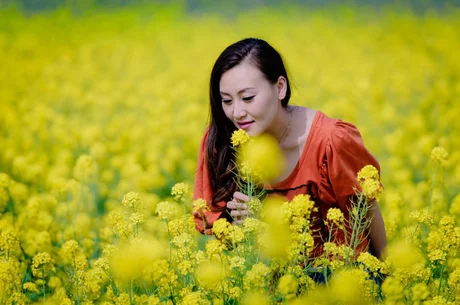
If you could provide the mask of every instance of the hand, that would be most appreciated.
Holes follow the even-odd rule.
[[[246,203],[248,202],[250,198],[246,195],[240,192],[235,192],[231,201],[227,202],[227,208],[230,210],[230,214],[234,220],[232,224],[240,225],[249,214],[248,207]]]

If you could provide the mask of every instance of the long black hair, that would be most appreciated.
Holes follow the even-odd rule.
[[[232,133],[237,129],[233,123],[226,117],[222,105],[222,99],[220,93],[220,81],[223,74],[244,61],[251,63],[261,71],[264,76],[270,83],[275,84],[281,76],[285,77],[287,84],[287,89],[285,97],[281,102],[283,107],[287,107],[291,94],[291,90],[289,80],[286,69],[281,56],[275,49],[264,40],[255,38],[246,38],[235,43],[227,47],[220,55],[216,61],[211,72],[210,87],[210,105],[211,111],[210,124],[206,144],[207,165],[210,176],[211,187],[213,191],[212,206],[218,211],[218,207],[214,204],[223,200],[228,201],[236,190],[236,184],[233,178],[234,162],[232,162],[234,155],[230,143]]]

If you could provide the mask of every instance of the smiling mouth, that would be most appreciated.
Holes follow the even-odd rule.
[[[245,122],[237,123],[239,127],[239,128],[244,129],[245,129],[249,128],[250,124],[251,126],[254,121],[247,121],[249,122]]]

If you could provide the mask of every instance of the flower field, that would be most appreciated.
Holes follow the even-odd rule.
[[[181,5],[152,5],[104,11],[96,8],[76,12],[72,7],[28,15],[11,8],[0,8],[0,304],[395,304],[460,304],[460,71],[460,9],[439,12],[430,10],[418,15],[398,7],[369,10],[364,7],[344,6],[312,10],[295,6],[253,9],[239,14],[210,13],[187,13]],[[248,218],[241,227],[218,221],[215,237],[197,234],[191,210],[204,207],[203,201],[192,201],[192,188],[200,141],[208,118],[208,82],[215,59],[226,46],[249,35],[266,39],[283,55],[293,81],[292,104],[310,107],[357,125],[367,147],[379,160],[384,189],[378,202],[385,220],[389,244],[387,261],[381,262],[366,253],[351,260],[346,247],[328,243],[333,260],[319,259],[307,265],[305,258],[311,246],[307,219],[313,211],[308,196],[288,202],[262,202],[263,218]],[[316,284],[309,275],[312,270],[329,270],[324,285]],[[285,223],[274,218],[273,206],[282,207]],[[332,213],[328,224],[340,227],[341,215]],[[262,230],[267,223],[278,230]]]

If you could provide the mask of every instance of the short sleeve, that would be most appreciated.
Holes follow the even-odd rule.
[[[343,121],[337,120],[332,130],[326,146],[325,157],[322,169],[322,181],[320,191],[325,202],[333,206],[335,202],[342,211],[346,212],[350,206],[350,198],[355,195],[355,189],[362,190],[357,180],[357,174],[365,165],[373,165],[378,171],[380,176],[380,166],[377,160],[365,147],[360,133],[354,125]]]
[[[211,228],[213,224],[221,215],[223,211],[213,209],[211,204],[213,195],[213,192],[211,187],[209,174],[206,162],[206,142],[208,133],[207,129],[201,141],[198,157],[197,167],[195,175],[193,200],[201,198],[207,202],[210,211],[202,211],[200,210],[193,213],[194,218],[197,230],[204,234],[212,234]],[[217,206],[222,208],[225,207],[226,203],[222,201],[217,203]]]

